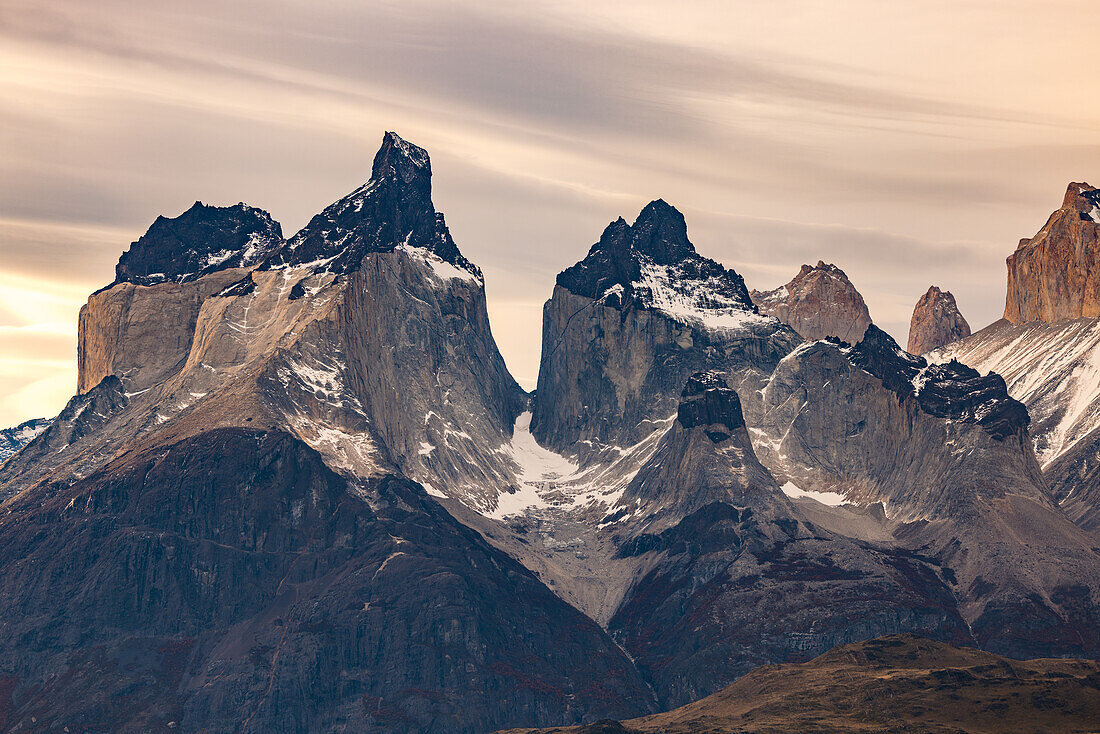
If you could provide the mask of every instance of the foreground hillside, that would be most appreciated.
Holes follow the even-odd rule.
[[[960,648],[903,633],[838,647],[807,663],[763,666],[713,695],[675,710],[619,723],[609,720],[585,726],[535,730],[512,730],[510,734],[526,734],[537,731],[547,734],[628,734],[646,732],[669,734],[714,734],[729,732],[941,732],[1006,734],[1010,732],[1094,732],[1100,725],[1100,663],[1094,661],[1043,659],[1021,662],[968,648]]]

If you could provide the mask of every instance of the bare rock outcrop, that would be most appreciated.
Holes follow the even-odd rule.
[[[953,294],[948,291],[941,291],[937,286],[931,286],[927,292],[917,301],[911,320],[907,351],[912,354],[920,355],[971,335],[970,327],[958,308]]]
[[[805,339],[814,340],[833,337],[852,343],[859,341],[872,321],[863,298],[840,268],[819,260],[815,266],[803,265],[799,273],[787,284],[770,291],[751,291],[752,299],[762,313],[773,316],[788,324]]]
[[[1056,322],[1083,317],[1100,318],[1100,191],[1086,183],[1070,183],[1061,207],[1053,213],[1040,231],[1033,238],[1021,240],[1015,252],[1007,258],[1008,284],[1004,318],[1015,325],[1035,321]]]
[[[175,218],[158,217],[143,236],[133,243],[117,262],[115,284],[127,282],[147,286],[166,282],[186,283],[218,270],[256,266],[283,245],[282,228],[267,212],[241,203],[225,207],[212,206],[196,201],[192,207]]]
[[[109,375],[116,375],[123,379],[128,392],[137,392],[147,389],[180,368],[189,353],[200,309],[205,300],[240,279],[247,271],[235,268],[216,271],[182,283],[164,282],[149,286],[120,282],[91,295],[80,311],[78,326],[78,394],[85,393]]]

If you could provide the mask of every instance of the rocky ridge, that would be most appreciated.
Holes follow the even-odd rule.
[[[678,705],[704,696],[765,661],[803,660],[844,642],[905,630],[956,642],[969,641],[967,626],[953,609],[951,591],[940,577],[941,569],[917,555],[852,540],[815,525],[783,491],[755,454],[736,394],[717,373],[694,374],[685,387],[677,417],[650,458],[626,488],[614,513],[604,520],[617,545],[616,561],[637,563],[638,571],[607,627],[653,684],[662,706]]]
[[[1035,448],[1053,495],[1067,515],[1091,532],[1100,531],[1100,478],[1095,470],[1100,463],[1100,314],[1096,307],[1095,265],[1100,252],[1098,239],[1100,191],[1084,183],[1069,184],[1061,207],[1055,211],[1035,237],[1023,240],[1009,259],[1005,318],[965,338],[949,343],[927,355],[938,362],[955,358],[983,371],[995,371],[1005,377],[1010,394],[1028,407]]]
[[[942,291],[935,286],[931,286],[928,291],[916,302],[910,325],[907,350],[911,354],[923,354],[971,335],[971,328],[958,309],[954,296],[948,291]]]
[[[197,200],[192,207],[175,218],[158,217],[143,236],[136,241],[122,254],[116,267],[116,279],[111,285],[127,283],[143,286],[171,283],[180,284],[193,281],[218,270],[255,267],[283,245],[281,226],[266,212],[241,203],[228,207],[208,206]]]
[[[608,226],[583,260],[559,274],[552,296],[544,308],[542,362],[533,408],[532,432],[540,443],[556,451],[585,455],[635,446],[675,413],[684,384],[693,373],[714,367],[742,371],[734,382],[767,373],[800,339],[776,319],[758,314],[740,275],[697,253],[688,238],[683,214],[659,199],[645,206],[632,226],[620,218]]]
[[[80,325],[88,359],[81,360],[82,390],[53,425],[0,470],[0,484],[13,512],[0,532],[10,575],[0,577],[0,606],[23,620],[0,644],[12,685],[14,723],[44,716],[57,728],[84,720],[116,730],[145,730],[176,721],[191,729],[260,731],[342,727],[382,731],[481,731],[519,721],[577,719],[602,710],[652,708],[653,694],[604,631],[549,591],[542,582],[440,508],[437,500],[484,518],[520,483],[510,434],[527,398],[508,374],[489,330],[480,274],[442,246],[442,219],[422,200],[430,167],[422,150],[388,134],[358,203],[337,202],[338,227],[308,227],[289,242],[301,244],[250,269],[227,267],[181,283],[117,284],[91,297],[94,304],[125,303],[125,308],[87,308]],[[51,567],[33,594],[15,591],[21,574]],[[140,660],[130,680],[102,674],[124,660]],[[118,335],[152,341],[160,334],[163,347],[146,355]],[[580,675],[572,655],[593,656],[591,676]],[[110,537],[96,553],[58,553],[99,541]],[[155,303],[180,303],[188,318]],[[65,672],[45,687],[49,669]],[[233,702],[250,701],[247,718]],[[381,680],[377,670],[404,671]],[[112,679],[129,690],[121,700]]]
[[[803,265],[800,271],[790,282],[773,290],[764,292],[754,290],[751,294],[752,299],[762,313],[774,316],[790,326],[806,340],[815,340],[833,337],[852,343],[859,341],[872,321],[863,298],[840,268],[819,260],[815,266]]]
[[[881,503],[896,544],[920,552],[944,568],[960,612],[980,647],[1019,658],[1050,654],[1092,656],[1100,647],[1100,638],[1086,632],[1100,607],[1100,560],[1089,537],[1066,517],[1050,494],[1031,446],[1026,409],[1010,397],[1003,381],[996,373],[984,376],[959,363],[933,364],[902,351],[885,333],[871,327],[862,342],[854,347],[823,341],[802,346],[782,361],[764,389],[764,405],[753,435],[762,462],[783,482],[814,493],[832,492],[863,506]],[[848,519],[818,516],[826,526],[844,533]]]

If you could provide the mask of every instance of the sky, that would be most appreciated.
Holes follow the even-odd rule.
[[[768,289],[788,281],[803,263],[832,262],[843,268],[866,299],[873,319],[904,345],[913,303],[932,284],[951,291],[975,330],[999,318],[1004,307],[1005,259],[1059,204],[1069,181],[1100,181],[1100,14],[1091,0],[702,0],[660,1],[524,0],[520,2],[212,0],[0,0],[0,382],[0,426],[57,413],[76,389],[76,315],[90,293],[111,281],[118,256],[160,214],[176,216],[197,200],[221,206],[241,201],[269,210],[290,236],[319,209],[365,182],[384,130],[393,130],[432,153],[435,201],[462,252],[483,268],[493,332],[512,373],[529,389],[537,378],[542,310],[557,273],[583,256],[607,223],[621,215],[630,221],[647,201],[662,197],[684,212],[696,249],[741,273],[751,288]]]

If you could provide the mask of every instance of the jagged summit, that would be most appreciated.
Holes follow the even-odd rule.
[[[1008,280],[1004,318],[1014,324],[1042,321],[1051,323],[1085,317],[1100,318],[1100,230],[1100,191],[1086,183],[1075,182],[1068,185],[1061,207],[1052,213],[1043,228],[1030,239],[1022,239],[1014,253],[1007,258]]]
[[[372,180],[380,180],[393,175],[406,182],[421,179],[427,181],[431,176],[430,157],[426,150],[403,139],[396,132],[388,131],[384,134],[382,144],[375,157],[372,169]]]
[[[131,245],[121,256],[116,267],[116,278],[110,286],[125,282],[148,286],[166,282],[185,283],[218,270],[256,265],[274,253],[283,243],[281,227],[267,212],[241,203],[224,207],[212,206],[196,201],[192,207],[173,219],[159,215],[145,234]]]
[[[915,397],[921,409],[930,415],[980,425],[995,439],[1001,440],[1026,430],[1030,421],[1026,407],[1009,396],[1004,379],[995,372],[982,376],[975,370],[955,360],[930,366],[926,359],[904,352],[887,333],[872,325],[856,346],[846,350],[850,361],[878,379],[901,399]]]
[[[314,264],[319,272],[346,273],[355,270],[366,254],[374,252],[392,252],[398,248],[419,249],[430,260],[437,259],[479,278],[481,271],[460,253],[447,227],[442,214],[436,211],[431,199],[431,167],[428,152],[388,131],[374,159],[371,180],[324,209],[287,242],[287,246],[263,264],[265,269],[289,265]]]
[[[923,354],[971,335],[970,326],[959,310],[953,294],[948,291],[942,291],[934,285],[917,301],[911,320],[907,351],[913,354]]]
[[[631,307],[662,311],[682,321],[693,321],[717,327],[742,325],[745,317],[757,314],[742,277],[713,260],[699,255],[688,238],[685,218],[676,208],[659,199],[648,203],[631,226],[622,217],[610,223],[584,259],[559,274],[557,284],[576,295],[604,300],[607,304],[620,309]]]
[[[815,266],[804,264],[797,275],[787,284],[766,292],[753,290],[750,295],[762,313],[773,316],[788,324],[804,338],[814,340],[833,337],[852,343],[858,341],[872,322],[866,303],[842,269],[833,264],[819,260]]]

